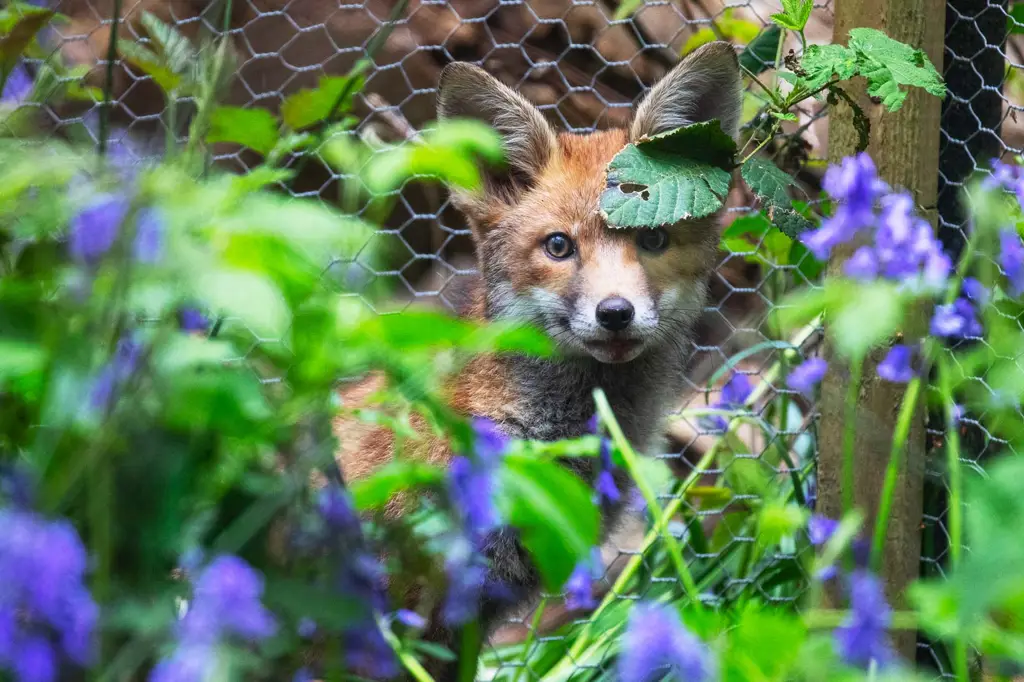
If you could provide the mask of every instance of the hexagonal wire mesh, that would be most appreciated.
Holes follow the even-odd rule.
[[[580,133],[626,122],[635,101],[697,41],[723,31],[741,45],[753,39],[778,7],[771,1],[667,0],[646,3],[630,20],[612,21],[613,4],[584,0],[413,0],[374,59],[364,93],[358,99],[358,134],[392,140],[410,138],[434,117],[434,94],[440,68],[454,59],[476,62],[534,102],[559,127]],[[394,3],[386,0],[347,3],[337,0],[124,0],[124,16],[136,18],[147,9],[191,37],[230,30],[239,66],[227,93],[228,104],[278,109],[284,97],[323,76],[343,73],[365,53],[368,39],[386,20]],[[952,92],[944,105],[939,210],[942,236],[951,253],[960,249],[964,219],[955,198],[964,178],[986,158],[1020,149],[1022,132],[1014,116],[1024,92],[1019,36],[1006,37],[1007,0],[948,0],[945,72]],[[417,303],[459,310],[475,270],[471,242],[464,222],[438,189],[409,183],[399,194],[394,212],[376,238],[378,248],[368,248],[354,261],[325,263],[325,275],[357,290],[370,306]],[[691,390],[681,396],[667,433],[671,448],[660,456],[683,476],[710,446],[710,438],[685,409],[708,400],[705,380],[733,354],[772,337],[767,319],[785,273],[798,278],[799,263],[780,263],[734,254],[724,257],[711,281],[711,295],[691,363]],[[150,155],[166,134],[164,100],[148,77],[127,70],[116,73],[113,145],[123,142],[128,154]],[[783,168],[794,170],[809,197],[818,195],[827,128],[819,105],[811,103],[766,152]],[[113,0],[60,0],[56,8],[72,20],[54,31],[63,53],[71,62],[103,65]],[[733,534],[729,513],[743,500],[734,500],[723,507],[706,504],[688,508],[712,535],[704,560],[752,544],[752,537]],[[935,475],[927,503],[923,573],[942,571],[945,505],[941,476]],[[814,406],[792,394],[793,411],[777,436],[789,438],[801,463],[814,459]],[[287,190],[294,195],[348,201],[338,189],[350,176],[312,163]],[[625,562],[637,554],[644,528],[630,525],[613,537],[604,584],[608,588]],[[810,42],[829,42],[832,32],[830,2],[817,5],[806,34]],[[57,129],[82,124],[96,138],[96,107],[86,111],[49,111]],[[256,158],[238,149],[217,148],[216,161],[228,169],[245,171]],[[532,625],[532,613],[526,613],[495,636],[495,646],[521,639]],[[768,351],[747,357],[738,370],[758,377],[776,358]],[[950,666],[924,641],[919,659],[946,677]],[[981,428],[967,449],[973,461],[995,447]],[[736,189],[729,198],[729,219],[747,210],[753,198]],[[753,583],[727,570],[719,589],[737,592]],[[753,458],[758,458],[768,444],[751,433],[743,434]],[[743,119],[757,124],[758,100],[748,92]],[[542,623],[545,634],[568,617],[555,609]],[[131,39],[143,37],[133,21],[121,25]],[[762,595],[777,602],[795,597],[770,591]],[[814,351],[817,335],[801,340],[809,354]],[[785,388],[768,383],[767,397]],[[500,669],[503,657],[494,654],[490,661]],[[271,340],[253,338],[254,346]]]

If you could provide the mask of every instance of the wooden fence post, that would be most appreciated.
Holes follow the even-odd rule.
[[[871,119],[871,142],[868,149],[883,179],[912,193],[920,210],[935,223],[938,173],[941,99],[913,88],[900,111],[891,114],[867,97],[863,80],[858,78],[850,93]],[[858,400],[854,449],[855,484],[853,492],[855,503],[866,515],[865,533],[869,535],[873,528],[898,413],[905,386],[886,382],[877,377],[876,367],[885,354],[884,350],[869,354],[864,363]],[[912,429],[891,513],[882,569],[887,595],[894,608],[906,607],[902,592],[919,574],[925,441],[923,400]],[[864,27],[880,29],[893,38],[923,50],[938,68],[942,66],[946,0],[836,0],[833,42],[846,44],[849,29]],[[818,476],[818,511],[837,519],[842,513],[842,488],[844,402],[850,380],[850,368],[825,347],[831,368],[822,386]],[[850,108],[842,103],[832,110],[829,127],[829,160],[833,165],[854,152],[858,138]],[[927,329],[924,310],[911,314],[902,332],[908,338],[917,338]],[[914,661],[916,638],[914,632],[905,632],[894,638],[898,651],[907,661]],[[853,247],[836,249],[828,265],[829,274],[839,274]]]

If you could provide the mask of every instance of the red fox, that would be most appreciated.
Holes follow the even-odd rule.
[[[606,165],[628,143],[691,123],[717,118],[728,135],[738,135],[742,81],[735,51],[728,43],[714,42],[697,49],[667,74],[640,104],[629,127],[582,135],[555,132],[535,106],[476,66],[454,62],[443,69],[438,90],[438,118],[476,118],[489,124],[502,135],[508,167],[501,173],[487,172],[482,193],[454,192],[453,203],[468,217],[477,253],[480,278],[471,315],[479,319],[514,319],[530,323],[548,332],[560,352],[552,360],[500,354],[478,357],[453,379],[448,391],[452,406],[463,414],[491,418],[508,437],[547,440],[582,436],[595,412],[592,389],[602,387],[630,443],[641,453],[656,447],[663,414],[684,389],[684,367],[695,324],[705,304],[707,280],[717,255],[718,216],[650,229],[611,229],[602,218],[598,202],[606,186]],[[392,457],[392,439],[389,431],[341,419],[334,425],[342,447],[337,456],[344,477],[351,482],[367,475]],[[498,530],[486,544],[490,580],[502,582],[520,600],[528,600],[538,587],[537,575],[512,530]],[[452,455],[444,440],[427,438],[417,456],[444,465]],[[380,380],[371,378],[342,392],[346,405],[358,404],[377,389]],[[502,608],[484,601],[481,615],[486,629],[500,619]],[[568,466],[589,483],[594,479],[589,459],[568,462]],[[605,511],[604,529],[612,528],[621,512],[621,504]]]

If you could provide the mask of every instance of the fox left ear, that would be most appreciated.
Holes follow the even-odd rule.
[[[702,46],[690,54],[654,86],[638,108],[630,129],[630,139],[634,141],[645,136],[651,136],[683,126],[718,118],[724,132],[734,138],[738,133],[742,102],[742,80],[738,59],[734,49],[728,42],[716,41]]]

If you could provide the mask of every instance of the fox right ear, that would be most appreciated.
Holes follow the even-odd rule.
[[[502,175],[490,175],[487,179],[489,193],[501,189],[514,191],[531,185],[549,160],[557,145],[554,131],[537,108],[522,96],[475,65],[461,62],[447,64],[441,73],[438,88],[438,119],[469,118],[480,120],[494,128],[502,137],[507,168]]]

